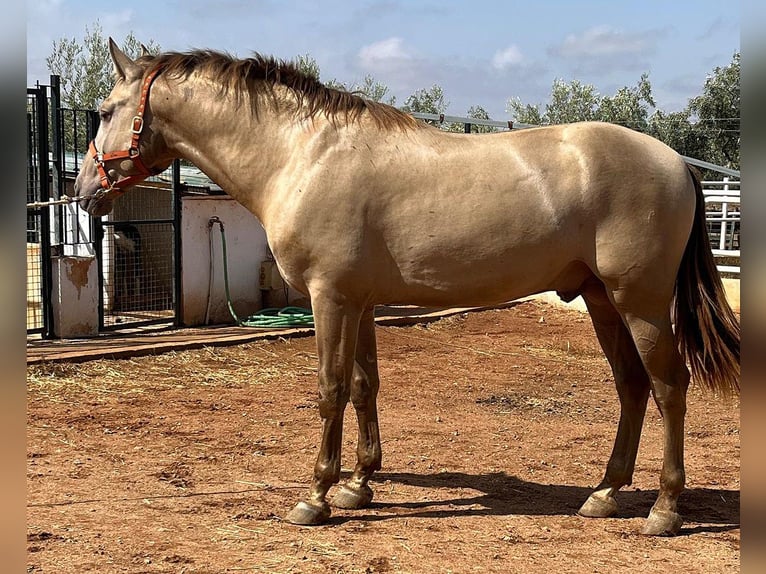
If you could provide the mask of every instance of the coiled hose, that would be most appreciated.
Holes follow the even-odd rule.
[[[222,252],[225,290],[228,308],[232,317],[239,326],[268,329],[302,327],[314,327],[312,310],[299,307],[289,306],[282,308],[266,308],[255,314],[245,318],[240,318],[234,310],[230,294],[228,276],[227,254],[226,241],[223,222],[216,215],[208,221],[211,245],[212,245],[212,226],[218,224],[220,229],[222,245]],[[212,268],[212,247],[211,249],[211,270]]]

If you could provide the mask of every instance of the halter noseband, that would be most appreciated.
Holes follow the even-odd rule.
[[[155,173],[145,165],[140,156],[139,141],[144,125],[144,114],[151,85],[161,70],[158,66],[150,72],[144,80],[139,104],[136,115],[132,118],[132,134],[130,147],[126,150],[104,153],[98,151],[95,144],[95,139],[89,143],[89,155],[93,158],[99,174],[102,188],[94,194],[97,199],[110,195],[116,197],[125,192],[128,187]],[[110,178],[105,167],[107,161],[129,159],[139,172],[113,182]]]

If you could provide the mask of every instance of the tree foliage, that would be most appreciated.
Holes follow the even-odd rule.
[[[45,59],[50,73],[60,76],[62,102],[65,107],[76,109],[94,109],[109,95],[113,82],[113,66],[108,47],[108,39],[104,37],[101,24],[97,21],[91,27],[86,26],[83,40],[73,37],[54,40],[51,55]],[[130,31],[121,46],[125,53],[134,58],[142,54],[142,45]],[[145,48],[151,53],[158,53],[161,47],[150,39]]]
[[[736,52],[728,66],[715,68],[712,74],[707,77],[702,94],[692,99],[687,110],[696,118],[696,123],[705,133],[709,141],[710,160],[739,170],[740,158],[740,53]]]
[[[307,54],[303,55],[299,55],[294,61],[294,63],[299,70],[309,76],[315,78],[318,82],[320,79],[320,70],[319,66],[314,58]]]
[[[416,91],[408,97],[401,109],[408,113],[413,113],[444,114],[449,106],[449,102],[445,99],[445,95],[441,86],[434,84],[428,89],[424,88]],[[426,120],[426,122],[441,128],[449,129],[449,126],[443,126],[438,120]]]
[[[540,106],[522,102],[519,98],[509,99],[506,109],[519,124],[543,125],[587,121],[602,121],[618,124],[655,136],[683,155],[694,157],[736,169],[739,169],[740,123],[740,53],[735,53],[730,65],[716,68],[707,78],[702,94],[690,100],[686,109],[679,112],[667,113],[657,109],[648,75],[643,73],[635,87],[622,87],[611,96],[601,96],[594,86],[574,80],[568,83],[558,79],[553,84],[550,98],[543,112]]]
[[[612,96],[601,96],[593,84],[584,84],[576,79],[568,83],[560,79],[555,80],[552,85],[550,101],[546,105],[543,113],[538,105],[524,104],[519,98],[508,100],[507,111],[512,114],[517,122],[534,125],[547,125],[585,121],[603,121],[625,125],[634,129],[646,129],[650,111],[655,105],[648,76],[644,73],[635,88],[623,87]]]
[[[408,97],[401,109],[409,113],[423,113],[440,114],[445,113],[449,103],[446,99],[442,87],[435,84],[428,89],[424,88],[416,91]]]

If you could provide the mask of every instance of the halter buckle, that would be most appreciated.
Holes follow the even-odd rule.
[[[144,121],[142,116],[137,115],[133,117],[132,124],[132,134],[139,134],[142,132],[144,125]]]

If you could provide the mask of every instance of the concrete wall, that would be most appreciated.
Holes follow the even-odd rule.
[[[74,338],[98,336],[98,278],[96,257],[92,256],[81,257],[77,256],[62,256],[52,258],[52,285],[53,333],[58,338]]]
[[[244,318],[267,306],[283,306],[287,304],[282,286],[276,280],[276,289],[261,291],[259,284],[261,264],[269,259],[270,254],[265,233],[259,221],[248,211],[228,196],[187,196],[182,199],[181,225],[182,259],[182,312],[183,322],[186,326],[233,323],[227,304],[224,281],[223,259],[220,227],[216,224],[211,228],[209,224],[211,218],[216,216],[223,222],[226,240],[228,265],[229,290],[235,312],[240,318]],[[299,293],[289,290],[289,304],[307,304]],[[212,238],[212,282],[210,272],[211,234]]]

